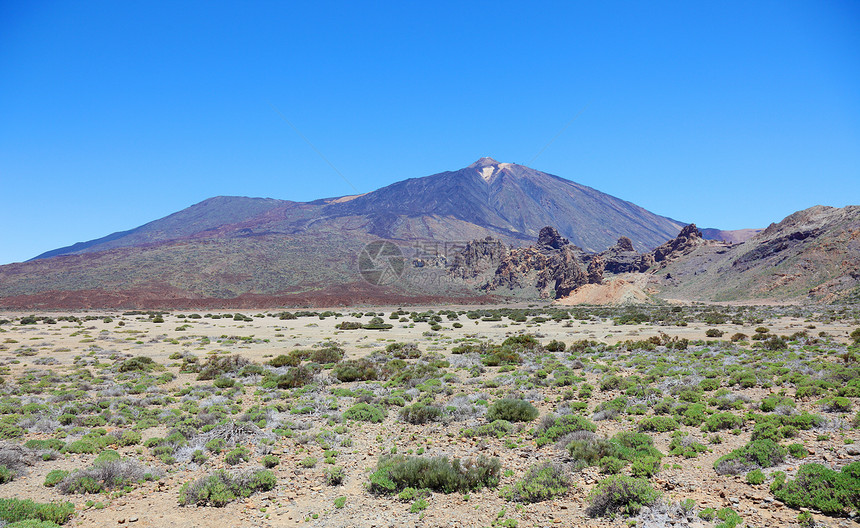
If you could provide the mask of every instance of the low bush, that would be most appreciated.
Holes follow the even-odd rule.
[[[589,505],[586,510],[587,514],[592,517],[610,516],[616,514],[632,516],[637,514],[643,506],[650,506],[661,496],[645,479],[629,477],[625,475],[612,475],[598,483],[588,495]]]
[[[343,468],[339,466],[334,466],[326,469],[324,473],[326,482],[329,486],[334,486],[342,484],[345,477],[345,472]]]
[[[439,421],[444,417],[444,412],[442,408],[436,405],[421,403],[417,403],[410,406],[403,407],[399,412],[399,419],[410,424],[422,424],[433,421]]]
[[[819,510],[826,515],[840,516],[852,511],[857,512],[860,508],[860,462],[854,462],[843,467],[841,471],[836,471],[819,464],[805,464],[801,465],[794,480],[785,482],[784,477],[775,481],[771,489],[776,498],[792,508],[807,508]]]
[[[513,487],[503,493],[505,499],[527,503],[534,503],[552,499],[563,495],[568,491],[570,483],[569,477],[561,465],[550,462],[545,462],[533,466],[527,471],[522,480],[518,481]]]
[[[535,429],[536,443],[538,447],[554,442],[568,434],[579,431],[587,431],[593,433],[596,431],[596,425],[584,417],[577,415],[565,415],[559,416],[547,415],[541,422],[539,426]]]
[[[505,398],[495,401],[489,408],[486,416],[488,421],[491,422],[498,420],[505,420],[511,422],[521,422],[532,421],[538,417],[539,411],[531,404],[525,400],[509,398]]]
[[[427,489],[444,493],[463,492],[488,487],[496,487],[499,481],[500,463],[498,458],[487,458],[480,455],[476,461],[461,462],[458,458],[451,461],[446,457],[429,458],[416,456],[382,456],[379,461],[376,470],[370,475],[370,491],[382,494],[394,494],[406,488]]]
[[[137,461],[129,459],[117,459],[112,456],[107,456],[97,460],[92,467],[79,471],[73,472],[56,485],[57,489],[62,493],[66,494],[79,493],[77,494],[96,493],[106,490],[116,489],[146,479],[150,480],[153,478]]]
[[[666,432],[676,430],[681,426],[674,418],[666,416],[652,416],[641,420],[638,424],[638,429],[641,431]]]
[[[9,498],[5,499],[0,499],[0,519],[6,523],[14,523],[22,521],[31,520],[50,522],[60,525],[64,524],[73,516],[75,509],[74,505],[70,502],[58,503],[37,503],[29,499],[24,499]]]
[[[342,382],[363,381],[367,381],[376,380],[378,376],[378,372],[373,363],[366,359],[362,359],[341,361],[332,370],[333,376]]]
[[[748,484],[755,485],[759,485],[765,482],[765,476],[760,469],[756,469],[751,471],[746,474],[746,480]]]
[[[70,472],[63,470],[51,470],[46,476],[43,485],[46,487],[52,487],[58,484],[68,476]]]
[[[228,452],[225,456],[225,462],[229,465],[236,465],[242,462],[247,462],[250,458],[250,451],[245,447],[238,447]]]
[[[669,454],[675,456],[681,456],[687,458],[694,458],[708,450],[708,448],[685,433],[679,431],[674,433],[669,445]]]
[[[276,479],[272,472],[264,469],[236,475],[221,469],[207,476],[184,484],[179,493],[179,504],[183,506],[195,505],[221,507],[240,498],[246,498],[259,491],[269,491],[275,487]]]
[[[375,423],[379,423],[383,421],[386,415],[385,410],[377,406],[361,402],[360,402],[346,410],[343,414],[344,419],[352,420]]]
[[[740,428],[743,424],[743,419],[740,417],[728,412],[722,412],[714,414],[707,418],[707,419],[701,428],[704,431],[708,431],[713,432],[721,430]]]
[[[760,440],[753,440],[743,447],[736,449],[720,458],[713,464],[717,474],[736,474],[753,469],[772,467],[782,462],[786,454],[786,449],[770,439],[762,439]]]
[[[461,436],[466,437],[483,437],[494,436],[497,438],[501,438],[511,433],[514,427],[511,423],[505,420],[496,420],[488,424],[485,424],[473,429],[466,429],[461,432]]]

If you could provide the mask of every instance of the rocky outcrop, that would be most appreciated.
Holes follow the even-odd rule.
[[[603,281],[603,276],[605,265],[600,255],[595,255],[589,262],[587,270],[587,279],[589,284],[601,284]]]
[[[509,248],[499,240],[489,236],[482,240],[477,240],[467,243],[464,249],[456,254],[449,269],[449,274],[462,279],[471,279],[497,268],[510,253]]]
[[[470,243],[454,257],[449,274],[464,279],[472,279],[486,273],[491,266],[495,266],[495,271],[480,288],[486,291],[501,289],[515,290],[532,288],[536,289],[541,297],[562,297],[568,295],[578,287],[593,281],[602,281],[603,264],[600,258],[596,260],[560,235],[554,227],[547,226],[540,230],[537,245],[510,249],[500,242],[490,238]],[[587,272],[582,268],[586,255],[592,260]]]
[[[653,258],[648,254],[641,254],[635,251],[631,240],[627,237],[622,236],[614,246],[599,254],[603,262],[605,272],[615,274],[635,272],[645,272],[653,263]]]
[[[661,245],[652,252],[654,262],[658,263],[676,258],[690,252],[705,242],[701,232],[694,224],[689,224],[683,228],[677,237]]]
[[[551,226],[546,226],[540,230],[537,244],[539,249],[546,250],[559,249],[570,244],[569,240],[561,236],[557,229]]]

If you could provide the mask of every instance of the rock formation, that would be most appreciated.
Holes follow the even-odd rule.
[[[509,249],[500,242],[490,238],[470,243],[454,257],[449,273],[456,277],[467,279],[478,277],[495,265],[495,271],[480,288],[487,291],[503,288],[511,290],[536,287],[541,297],[559,298],[570,294],[574,289],[591,281],[598,283],[602,280],[603,263],[600,259],[592,260],[587,273],[583,269],[582,263],[587,254],[580,248],[572,244],[553,227],[548,226],[541,229],[536,246]]]
[[[588,265],[587,272],[588,284],[602,284],[603,280],[603,274],[605,269],[605,265],[600,255],[593,256]]]
[[[456,254],[449,269],[449,274],[462,279],[471,279],[477,277],[483,273],[496,269],[510,252],[509,248],[501,241],[489,236],[482,240],[477,240],[467,243],[464,249]]]

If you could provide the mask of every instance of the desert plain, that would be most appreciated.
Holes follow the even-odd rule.
[[[860,526],[849,504],[840,512],[793,504],[774,481],[793,482],[803,464],[818,464],[835,471],[860,460],[858,423],[860,310],[855,307],[686,305],[590,307],[526,304],[505,306],[369,307],[328,310],[169,311],[0,312],[0,421],[0,465],[6,466],[0,497],[66,504],[64,526],[182,527],[187,526],[533,527],[566,526]],[[384,468],[410,461],[458,461],[453,472],[488,471],[475,481],[419,481],[428,487],[405,486]],[[620,477],[646,488],[643,504],[605,502],[600,486]],[[247,486],[218,494],[204,483],[212,475],[235,477]],[[761,440],[773,441],[766,461],[743,450]]]

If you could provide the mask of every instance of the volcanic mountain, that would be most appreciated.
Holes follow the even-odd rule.
[[[654,272],[652,283],[661,297],[716,302],[752,299],[780,301],[793,300],[809,300],[819,302],[860,301],[860,206],[848,206],[841,208],[815,206],[792,214],[740,244],[720,245],[700,245],[680,259],[671,262]]]
[[[362,284],[357,262],[364,245],[382,238],[403,246],[432,243],[454,244],[491,235],[512,245],[530,244],[543,226],[555,226],[563,237],[587,251],[596,252],[611,246],[621,236],[629,237],[638,251],[648,250],[675,236],[683,224],[586,186],[524,166],[482,158],[465,168],[398,182],[370,193],[304,202],[242,197],[215,197],[136,228],[43,253],[29,262],[0,266],[0,305],[49,305],[65,298],[64,305],[141,304],[134,299],[155,303],[172,299],[179,305],[183,300],[246,299],[256,296],[325,295],[346,291],[344,285],[373,297],[382,286]],[[394,285],[383,289],[386,295],[404,294]],[[432,286],[421,292],[405,292],[435,295],[440,290]]]

